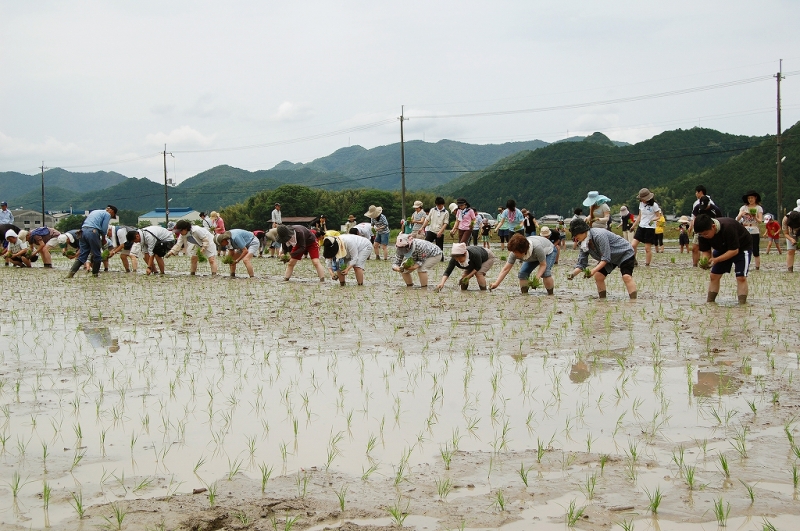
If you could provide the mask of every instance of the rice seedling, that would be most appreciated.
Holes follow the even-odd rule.
[[[600,471],[601,475],[603,474],[606,463],[609,461],[610,457],[608,454],[601,454],[599,459],[600,467]]]
[[[740,483],[744,486],[747,492],[749,498],[751,502],[751,504],[754,503],[754,486],[756,485],[750,485],[744,482],[743,480],[739,479]]]
[[[585,511],[586,507],[577,507],[576,499],[572,499],[568,507],[566,515],[566,520],[568,527],[574,527],[577,522],[583,515]]]
[[[334,490],[337,497],[341,513],[345,511],[346,501],[346,495],[348,490],[348,486],[346,484],[341,486],[339,490]]]
[[[796,491],[798,488],[798,483],[800,479],[799,473],[798,471],[798,467],[796,463],[792,463],[792,476],[793,486]]]
[[[593,473],[592,475],[587,475],[586,480],[582,488],[588,500],[592,500],[593,499],[597,481],[597,474]]]
[[[252,517],[243,511],[238,511],[234,513],[234,516],[239,523],[243,526],[249,526],[253,521]]]
[[[528,474],[532,467],[530,467],[526,468],[524,464],[525,463],[521,463],[519,468],[518,473],[524,484],[526,488],[527,487],[529,486],[528,479]]]
[[[404,522],[409,514],[408,509],[411,502],[407,502],[405,508],[402,508],[401,503],[401,498],[398,498],[394,505],[388,507],[388,511],[392,521],[399,527],[403,527]]]
[[[644,489],[647,496],[649,500],[648,508],[654,515],[658,513],[658,507],[660,506],[663,496],[660,490],[660,487],[656,487],[654,491],[650,492],[647,488]]]
[[[13,498],[17,499],[19,492],[22,487],[28,483],[28,480],[23,481],[19,472],[15,470],[12,474],[11,481],[7,483],[12,492]]]
[[[776,527],[768,520],[765,518],[763,518],[762,523],[762,531],[778,531]]]
[[[695,489],[696,476],[695,478],[696,466],[686,466],[684,470],[684,474],[687,485],[690,491]]]
[[[301,499],[305,499],[308,491],[308,487],[310,480],[310,476],[304,471],[302,475],[298,472],[296,479],[296,483],[298,495]]]
[[[737,452],[741,458],[748,458],[746,443],[747,428],[743,426],[740,430],[736,430],[736,434],[733,441],[729,441],[729,443]]]
[[[440,500],[445,501],[447,497],[453,488],[453,484],[451,478],[444,478],[438,479],[438,477],[435,481],[436,486],[438,495]]]
[[[621,522],[617,522],[617,525],[624,531],[634,531],[634,523],[633,519],[629,520],[622,520]]]
[[[43,503],[43,507],[46,511],[49,507],[49,503],[52,495],[52,490],[48,482],[45,480],[43,483],[42,497]]]
[[[216,500],[217,494],[217,489],[218,487],[216,482],[206,486],[207,488],[209,505],[211,508],[215,507]]]
[[[713,507],[714,514],[718,524],[718,526],[723,527],[727,526],[727,520],[731,509],[730,503],[724,501],[722,497],[718,498],[720,499],[714,500]]]
[[[266,463],[260,463],[259,467],[261,474],[261,493],[264,494],[268,482],[270,478],[273,471],[273,466],[267,466]]]
[[[378,463],[371,463],[371,465],[366,469],[365,470],[362,466],[362,473],[361,477],[362,481],[366,481],[370,478],[368,477],[377,470],[379,465]]]
[[[719,469],[724,475],[726,479],[730,479],[730,471],[728,461],[726,456],[720,452],[718,455],[718,461],[719,461],[718,465]]]
[[[85,508],[83,504],[83,499],[82,492],[80,489],[77,494],[73,491],[71,494],[73,502],[70,502],[77,514],[79,519],[83,519],[85,512]]]
[[[121,504],[113,501],[110,505],[112,512],[112,517],[103,516],[103,518],[111,528],[121,530],[123,522],[127,514],[127,510]]]
[[[498,490],[495,494],[492,505],[496,507],[501,511],[505,511],[506,504],[506,500],[502,489],[498,489]]]

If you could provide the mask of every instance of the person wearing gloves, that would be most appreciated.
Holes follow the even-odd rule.
[[[486,274],[495,263],[495,256],[490,250],[477,246],[468,246],[463,243],[455,243],[451,249],[451,257],[447,267],[439,283],[436,288],[436,291],[440,291],[456,267],[464,271],[459,281],[461,290],[467,290],[471,278],[475,277],[480,290],[486,290]]]
[[[414,282],[410,273],[417,270],[421,288],[428,287],[428,272],[436,263],[441,261],[442,251],[435,243],[425,240],[417,239],[405,234],[400,234],[396,241],[396,255],[392,267],[394,271],[401,273],[407,287],[412,287]]]
[[[126,240],[125,249],[130,251],[135,244],[140,244],[144,255],[144,259],[147,266],[146,271],[147,275],[153,274],[157,271],[154,266],[154,261],[158,266],[159,272],[162,276],[165,272],[165,269],[163,257],[167,254],[174,244],[174,234],[170,231],[158,225],[154,225],[146,228],[126,233]]]
[[[548,295],[553,295],[554,287],[554,280],[552,276],[552,268],[559,254],[556,248],[549,239],[543,236],[532,236],[526,237],[521,234],[514,234],[508,242],[508,249],[509,253],[507,261],[495,282],[490,285],[490,289],[497,289],[518,259],[522,262],[518,275],[520,289],[523,294],[528,293],[529,289],[528,279],[537,267],[535,277],[543,282]]]
[[[7,245],[4,253],[5,263],[6,266],[12,265],[16,267],[25,267],[30,268],[32,260],[27,257],[28,246],[25,240],[19,237],[15,231],[8,229],[4,236]]]
[[[360,236],[351,234],[329,235],[323,239],[323,257],[332,261],[333,269],[337,275],[340,285],[344,287],[346,274],[352,269],[354,272],[358,286],[363,286],[365,264],[373,249],[372,245],[369,240]]]
[[[84,221],[81,229],[80,252],[77,258],[71,267],[67,277],[71,279],[85,262],[90,261],[92,269],[92,275],[97,278],[102,261],[102,249],[105,243],[106,235],[111,219],[117,217],[117,208],[112,205],[108,205],[104,210],[95,210],[91,211]],[[89,259],[91,254],[91,262]]]
[[[30,258],[39,254],[42,258],[44,268],[52,268],[52,260],[50,250],[58,245],[58,239],[60,232],[54,229],[46,227],[38,227],[27,234],[27,243],[34,250]]]
[[[302,260],[304,255],[308,254],[318,274],[319,282],[325,282],[326,278],[326,272],[324,266],[319,259],[320,255],[318,242],[314,234],[306,227],[299,225],[285,226],[287,225],[279,225],[276,230],[277,240],[280,243],[290,248],[289,254],[290,258],[287,264],[284,276],[284,281],[288,281],[292,276],[294,268],[298,261]]]
[[[190,275],[195,275],[199,259],[198,253],[202,253],[209,263],[212,276],[216,275],[218,271],[218,267],[216,257],[216,246],[214,242],[214,237],[211,232],[201,226],[194,225],[190,222],[186,220],[179,220],[174,227],[174,231],[179,235],[176,243],[166,255],[166,257],[176,256],[182,250],[186,249],[187,254],[190,253],[189,249],[192,245],[198,248],[196,253],[191,254],[190,265]]]
[[[254,271],[251,259],[257,255],[260,246],[260,242],[252,232],[240,229],[231,229],[215,236],[214,243],[221,248],[228,248],[228,254],[233,260],[230,264],[230,277],[236,277],[236,265],[240,262],[244,262],[247,271],[250,278],[254,278]]]
[[[581,273],[594,278],[600,299],[605,299],[607,293],[605,279],[615,268],[619,268],[630,299],[636,299],[638,294],[636,284],[632,276],[635,265],[635,252],[631,244],[621,237],[605,229],[590,228],[586,222],[576,218],[570,224],[570,231],[573,237],[573,241],[579,245],[579,256],[575,268],[568,276],[569,280]],[[599,262],[592,270],[588,268],[589,255]]]
[[[608,228],[611,214],[610,208],[608,204],[612,200],[596,191],[590,191],[583,203],[584,206],[589,207],[589,214],[586,221],[592,228]]]
[[[109,261],[114,255],[119,254],[122,263],[126,273],[132,272],[131,270],[136,271],[138,260],[135,253],[133,253],[131,248],[126,249],[127,237],[128,234],[136,231],[137,229],[131,226],[117,225],[108,229],[107,237],[110,249],[108,257]]]

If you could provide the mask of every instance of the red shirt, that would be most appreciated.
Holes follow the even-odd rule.
[[[779,223],[773,219],[769,222],[766,225],[767,236],[772,239],[776,239],[779,238],[781,227]]]

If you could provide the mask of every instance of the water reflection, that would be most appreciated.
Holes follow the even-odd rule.
[[[587,380],[591,374],[591,372],[587,363],[583,361],[578,361],[572,365],[570,370],[569,377],[572,382],[577,383],[581,383]]]
[[[697,381],[693,387],[693,396],[707,397],[730,394],[737,391],[741,385],[740,381],[727,375],[716,372],[710,372],[698,371],[697,376]]]
[[[92,346],[99,349],[108,348],[109,352],[118,352],[120,348],[118,339],[111,336],[111,333],[108,327],[89,327],[85,326],[81,328],[87,339]]]

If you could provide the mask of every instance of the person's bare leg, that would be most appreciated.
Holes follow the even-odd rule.
[[[382,245],[383,253],[383,257],[384,261],[388,260],[388,246],[386,245]]]
[[[595,274],[594,277],[599,297],[602,299],[606,298],[607,292],[605,280],[605,276],[599,274]]]
[[[355,277],[359,286],[362,286],[364,282],[364,271],[361,267],[355,267],[353,268]]]
[[[190,260],[190,275],[195,275],[197,268],[198,260],[199,260],[197,256],[193,254]]]
[[[427,287],[428,281],[428,273],[423,271],[418,270],[418,274],[420,282],[420,286],[423,287]]]
[[[160,274],[164,274],[165,270],[165,266],[164,262],[163,257],[157,256],[155,256],[155,260],[158,266]]]
[[[413,286],[413,279],[410,273],[405,272],[401,274],[401,275],[404,280],[406,284],[406,286]]]
[[[325,267],[318,258],[312,258],[312,263],[316,269],[319,278],[321,282],[324,282],[327,276],[325,269]]]
[[[648,266],[650,265],[652,258],[652,244],[647,243],[649,244],[645,244],[645,250],[646,260],[645,265]]]
[[[698,265],[699,259],[700,257],[699,244],[694,244],[693,243],[691,252],[692,256],[692,261],[693,267],[697,267]]]
[[[708,290],[707,302],[714,302],[719,292],[720,284],[720,280],[722,275],[718,274],[711,273],[710,278]]]
[[[245,263],[244,264],[250,278],[254,278],[254,271],[251,259],[252,259],[252,255],[247,256],[244,260],[241,260]]]
[[[736,277],[737,283],[737,290],[738,300],[739,304],[746,304],[748,293],[748,288],[747,277],[744,276],[740,277]]]
[[[625,285],[630,298],[632,299],[636,299],[638,294],[637,287],[636,283],[631,275],[622,275],[622,278]]]
[[[551,276],[543,278],[543,283],[548,295],[553,295],[554,293],[554,278],[551,274]]]
[[[293,273],[294,268],[298,261],[298,260],[294,258],[290,258],[290,259],[287,264],[284,276],[284,280],[289,280],[291,277]]]
[[[795,259],[795,254],[796,250],[792,249],[791,250],[787,250],[787,269],[789,272],[793,272],[793,266]]]

